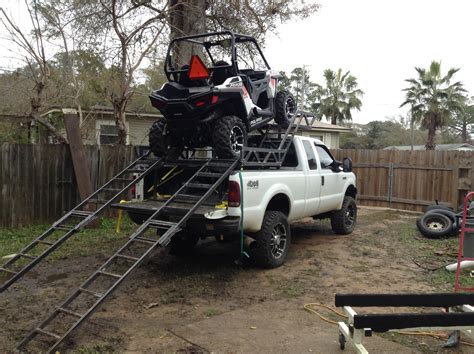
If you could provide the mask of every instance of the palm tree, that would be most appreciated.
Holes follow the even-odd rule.
[[[360,110],[362,103],[360,99],[364,95],[363,91],[357,88],[358,84],[356,78],[351,75],[349,71],[343,74],[341,69],[334,71],[327,68],[324,72],[325,86],[317,84],[313,93],[316,99],[319,103],[313,105],[313,109],[322,117],[326,117],[334,125],[340,122],[348,121],[352,120],[351,110],[355,109]]]
[[[453,76],[460,69],[451,68],[445,76],[441,76],[441,66],[440,62],[433,61],[428,70],[416,67],[418,78],[405,80],[411,85],[403,90],[406,92],[406,99],[400,107],[409,105],[413,122],[418,123],[429,132],[425,146],[427,150],[435,150],[435,138],[437,130],[447,125],[450,120],[456,112],[462,112],[466,98],[464,95],[465,91],[461,82],[450,83]]]

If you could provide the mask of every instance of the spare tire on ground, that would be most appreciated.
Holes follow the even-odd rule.
[[[454,233],[453,222],[449,217],[443,214],[437,212],[434,210],[427,213],[417,219],[416,223],[417,227],[421,234],[428,238],[436,239],[449,236]]]

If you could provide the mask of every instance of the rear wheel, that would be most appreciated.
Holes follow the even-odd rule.
[[[154,122],[150,129],[149,134],[149,146],[151,151],[157,156],[164,156],[167,154],[168,150],[165,133],[165,123],[162,119]]]
[[[256,241],[256,245],[251,251],[251,259],[258,265],[267,268],[275,268],[282,265],[285,261],[287,257],[291,241],[291,234],[289,224],[286,216],[283,212],[270,210],[265,212],[264,219],[262,225],[261,230],[252,236]]]
[[[286,90],[284,91],[280,91],[276,94],[275,101],[275,122],[284,127],[288,127],[289,124],[292,118],[296,113],[297,107],[296,101],[292,94]]]
[[[169,253],[176,256],[183,256],[192,253],[199,240],[199,235],[192,234],[182,231],[172,237],[170,245]]]
[[[239,157],[243,147],[246,146],[247,140],[247,133],[246,128],[241,119],[235,116],[226,116],[219,119],[215,124],[212,137],[214,150],[219,158],[230,158]]]

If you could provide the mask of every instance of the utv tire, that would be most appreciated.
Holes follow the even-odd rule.
[[[184,232],[180,232],[172,237],[170,244],[169,254],[177,256],[183,256],[191,254],[193,250],[197,244],[199,240],[199,235],[191,234]]]
[[[162,119],[154,122],[150,129],[149,134],[149,146],[151,151],[157,156],[162,157],[167,155],[168,151],[166,142],[166,138],[164,134],[165,128],[165,123]]]
[[[262,224],[261,230],[252,236],[256,241],[256,246],[250,250],[250,259],[257,265],[266,268],[275,268],[281,266],[285,261],[288,254],[291,241],[291,233],[287,217],[283,212],[269,210],[265,212],[264,218]]]
[[[290,92],[285,90],[286,91],[280,91],[276,94],[275,101],[275,121],[280,125],[286,129],[290,123],[293,116],[296,112],[297,108],[296,102],[293,96]]]
[[[218,157],[223,159],[239,157],[242,149],[247,144],[247,130],[242,120],[235,116],[224,116],[218,120],[215,124],[212,137],[213,147]]]
[[[345,196],[343,201],[342,208],[339,210],[333,211],[330,216],[331,226],[334,233],[344,235],[352,233],[354,229],[356,223],[357,217],[357,206],[355,200],[349,196]]]
[[[433,210],[432,212],[426,213],[422,216],[417,219],[416,224],[418,229],[422,235],[428,238],[435,239],[445,237],[450,235],[454,232],[453,227],[453,223],[451,219],[447,216],[437,212]]]

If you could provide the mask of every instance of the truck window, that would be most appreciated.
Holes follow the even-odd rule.
[[[319,156],[321,164],[321,168],[324,169],[331,169],[331,166],[334,160],[330,154],[330,152],[324,147],[320,145],[315,144],[316,150]]]
[[[298,160],[293,142],[292,141],[288,151],[282,164],[282,167],[297,167],[298,165]]]
[[[313,170],[317,169],[317,165],[315,155],[310,142],[306,140],[303,140],[303,144],[307,158],[309,167],[312,171]]]

